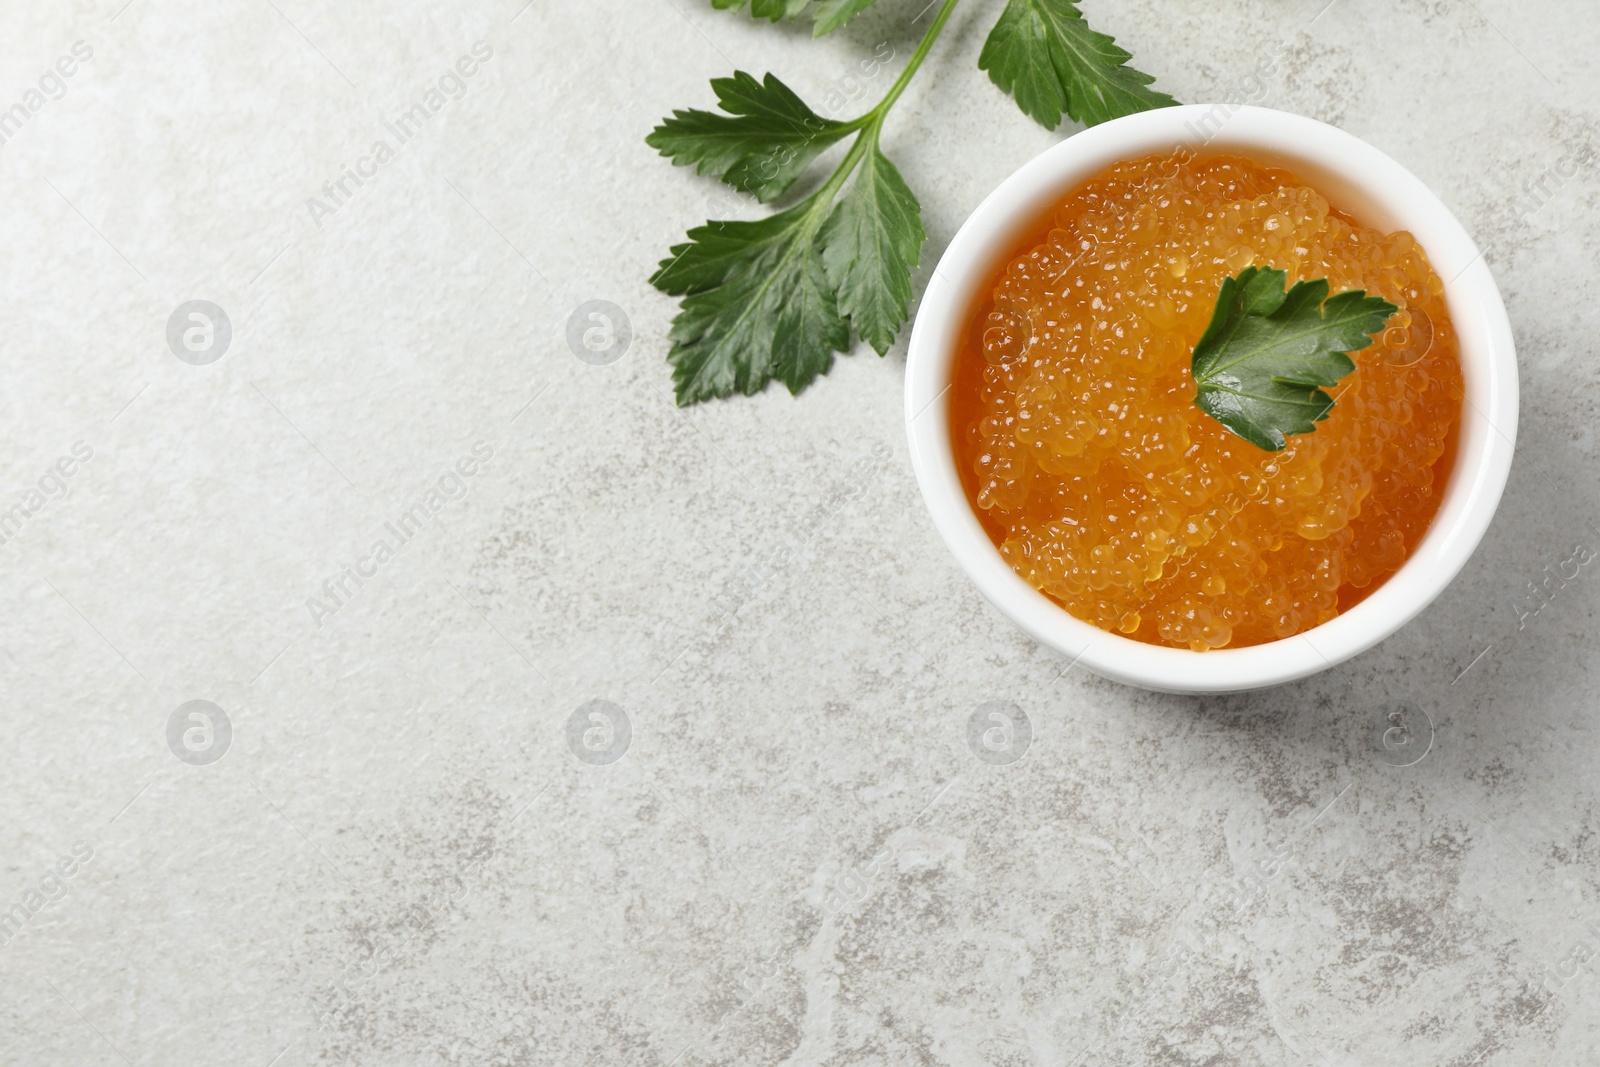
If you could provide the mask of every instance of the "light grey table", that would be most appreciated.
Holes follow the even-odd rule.
[[[1600,581],[1588,566],[1531,615],[1527,586],[1600,538],[1597,171],[1571,162],[1600,145],[1600,30],[1592,3],[1380,0],[1091,0],[1088,12],[1182,100],[1220,99],[1269,51],[1288,50],[1260,101],[1335,122],[1392,153],[1431,184],[1488,248],[1518,332],[1524,388],[1519,456],[1495,527],[1460,580],[1414,624],[1337,672],[1246,698],[1157,697],[1094,679],[1025,639],[979,598],[934,535],[909,471],[899,410],[904,353],[851,355],[812,390],[675,410],[663,358],[673,303],[645,285],[653,263],[724,195],[655,156],[642,137],[669,108],[710,105],[709,76],[773,69],[810,100],[856,91],[851,72],[882,43],[908,56],[921,0],[890,0],[824,42],[685,0],[467,0],[404,11],[293,0],[77,0],[0,14],[0,107],[25,107],[0,149],[4,475],[0,645],[6,739],[0,766],[0,1062],[7,1064],[957,1064],[1592,1065],[1600,1042],[1600,813],[1593,631]],[[886,145],[923,201],[929,263],[988,189],[1059,136],[1034,127],[975,67],[996,3],[969,0],[891,120]],[[632,324],[621,359],[592,365],[568,349],[568,318],[589,300],[614,302]],[[1032,738],[1014,762],[981,761],[967,742],[973,712],[992,700],[1022,708]],[[221,307],[232,331],[219,359],[174,357],[167,322],[191,299]],[[481,40],[456,100],[389,132]],[[1404,767],[1379,741],[1383,710],[1399,703],[1423,757]]]

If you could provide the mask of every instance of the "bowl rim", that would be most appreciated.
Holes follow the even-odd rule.
[[[1022,165],[982,201],[956,233],[935,268],[923,295],[908,344],[904,415],[913,469],[937,531],[982,594],[1031,637],[1102,677],[1148,689],[1195,694],[1242,691],[1283,684],[1335,667],[1393,634],[1439,595],[1466,563],[1489,527],[1508,477],[1517,430],[1518,380],[1514,341],[1500,292],[1477,245],[1442,201],[1403,165],[1354,135],[1311,118],[1252,105],[1191,104],[1138,113],[1078,132]],[[1368,225],[1411,231],[1444,281],[1446,302],[1459,339],[1465,393],[1454,466],[1435,518],[1404,564],[1366,598],[1329,622],[1277,641],[1201,653],[1140,642],[1076,618],[1013,572],[984,531],[962,489],[947,431],[949,390],[957,336],[974,295],[1019,236],[1050,202],[1115,162],[1172,150],[1209,154],[1233,151],[1287,166]]]

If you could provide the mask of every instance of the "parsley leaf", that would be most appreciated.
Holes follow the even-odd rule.
[[[849,348],[851,326],[881,353],[886,352],[904,321],[911,292],[910,275],[925,238],[916,199],[879,147],[876,123],[862,135],[828,183],[791,208],[760,221],[714,221],[688,231],[689,242],[675,246],[651,280],[660,290],[685,297],[668,335],[673,344],[668,356],[680,406],[734,393],[754,394],[775,377],[796,394],[830,368],[834,353]],[[854,184],[834,203],[847,178],[860,167]]]
[[[821,37],[842,26],[857,14],[871,6],[877,0],[816,0],[814,16],[814,36]],[[810,0],[712,0],[712,6],[719,9],[742,9],[749,2],[752,18],[766,18],[773,22],[783,19],[794,19],[810,7]]]
[[[840,310],[849,315],[856,332],[884,356],[905,319],[912,293],[911,270],[918,263],[925,236],[918,201],[893,164],[878,150],[875,133],[855,182],[845,194],[819,235],[824,245],[823,260],[829,279],[838,291]]]
[[[832,353],[847,347],[850,333],[821,261],[821,248],[815,239],[830,202],[819,191],[796,206],[769,218],[753,221],[717,221],[689,230],[690,242],[676,246],[650,281],[665,292],[685,296],[668,334],[672,344],[669,354],[678,404],[684,405],[735,393],[754,394],[776,377],[796,393],[831,365]]]
[[[1063,112],[1087,126],[1136,112],[1176,104],[1172,96],[1147,88],[1154,78],[1126,65],[1132,55],[1117,45],[1112,37],[1092,30],[1081,16],[1076,0],[1009,0],[980,53],[978,64],[1001,89],[1013,95],[1022,110],[1050,130],[1058,126]]]
[[[831,363],[832,352],[847,347],[849,332],[821,262],[820,250],[814,239],[828,204],[816,194],[787,211],[756,221],[717,221],[689,230],[690,242],[676,246],[651,280],[659,289],[685,298],[668,334],[672,344],[669,355],[678,403],[684,405],[736,393],[758,393],[775,376],[796,393]]]
[[[1398,307],[1361,289],[1330,296],[1328,279],[1298,282],[1285,293],[1287,271],[1250,267],[1222,282],[1213,317],[1192,352],[1192,374],[1198,386],[1195,403],[1236,435],[1267,451],[1283,450],[1287,434],[1311,432],[1330,412],[1334,401],[1321,387],[1332,386],[1356,368],[1347,353],[1365,348]]]
[[[770,72],[762,81],[740,70],[729,78],[712,79],[711,84],[726,115],[698,109],[677,110],[646,137],[646,143],[679,165],[695,164],[700,175],[713,175],[767,203],[783,194],[822,151],[856,129],[852,124],[822,118]]]

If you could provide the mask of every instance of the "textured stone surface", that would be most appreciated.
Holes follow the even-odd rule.
[[[1393,154],[1430,183],[1488,248],[1518,334],[1525,386],[1519,454],[1496,525],[1460,580],[1405,631],[1335,672],[1251,697],[1197,700],[1145,694],[1092,678],[1024,638],[978,597],[935,537],[910,474],[900,416],[903,344],[883,360],[859,351],[797,401],[781,391],[679,412],[662,358],[673,305],[644,282],[666,247],[728,196],[651,153],[641,138],[669,108],[709,104],[708,76],[773,69],[809,99],[883,91],[849,78],[882,41],[908,56],[923,0],[888,0],[824,43],[685,0],[493,1],[377,8],[290,0],[76,0],[0,14],[0,106],[10,107],[80,39],[94,54],[0,149],[4,500],[10,508],[80,442],[93,453],[0,549],[0,661],[8,741],[0,754],[0,905],[25,917],[0,948],[0,1064],[949,1064],[1578,1065],[1600,1058],[1600,734],[1594,729],[1596,577],[1587,568],[1518,628],[1527,584],[1600,537],[1596,363],[1600,174],[1563,163],[1600,139],[1600,30],[1583,3],[1419,0],[1091,0],[1088,10],[1181,100],[1222,99],[1267,54],[1288,54],[1262,100],[1337,123]],[[1059,136],[1031,126],[974,66],[996,4],[966,3],[891,120],[886,145],[923,201],[930,263],[988,189]],[[307,206],[481,40],[493,55],[346,203],[316,220]],[[307,604],[443,479],[453,497],[334,612],[314,621]],[[631,319],[632,345],[612,364],[581,362],[565,341],[569,315],[588,300],[614,301]],[[167,318],[191,298],[222,306],[234,333],[221,360],[194,367],[168,350]],[[967,744],[973,712],[992,700],[1023,709],[1032,737],[1020,760],[986,763]],[[224,755],[207,764],[200,720],[168,721],[189,700],[213,701],[232,726]],[[1394,701],[1425,757],[1398,767],[1379,741]],[[494,455],[458,484],[447,476],[478,441]],[[1549,175],[1547,203],[1528,213],[1525,184]]]

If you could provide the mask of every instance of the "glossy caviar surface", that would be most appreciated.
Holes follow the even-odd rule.
[[[1067,196],[973,308],[957,360],[951,399],[952,437],[968,496],[1003,557],[1021,576],[1081,619],[1143,641],[1200,651],[1257,644],[1296,634],[1332,618],[1398,569],[1437,511],[1461,407],[1460,363],[1440,280],[1411,234],[1375,231],[1336,209],[1292,173],[1237,157],[1155,157],[1117,164]],[[1210,319],[1222,279],[1253,264],[1287,270],[1290,282],[1327,277],[1333,292],[1361,288],[1401,307],[1369,347],[1351,354],[1358,368],[1332,389],[1336,406],[1313,433],[1290,436],[1284,451],[1265,452],[1224,428],[1195,406],[1190,353]]]

